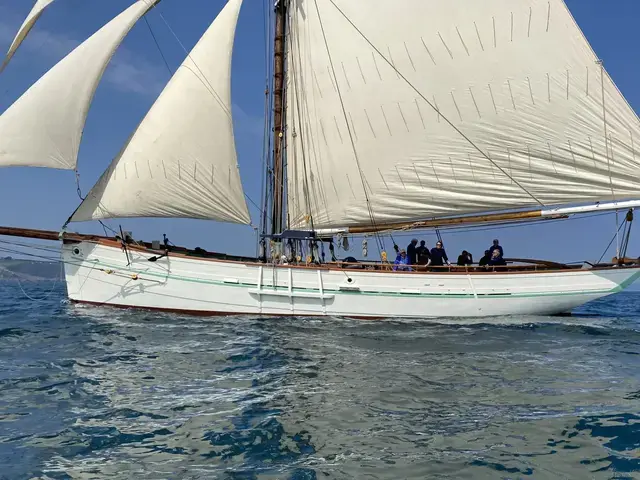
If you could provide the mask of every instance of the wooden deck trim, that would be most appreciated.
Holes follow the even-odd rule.
[[[195,256],[183,254],[171,250],[169,256],[192,260],[202,260],[212,262],[238,264],[254,266],[268,266],[282,269],[317,270],[348,272],[363,272],[379,274],[383,273],[399,275],[489,275],[507,274],[512,275],[554,273],[573,273],[581,271],[581,266],[554,269],[550,267],[534,270],[521,270],[522,266],[496,267],[500,270],[472,271],[468,270],[453,266],[450,268],[460,268],[458,271],[449,271],[444,269],[440,271],[405,271],[381,270],[349,269],[328,266],[328,264],[312,265],[294,265],[266,264],[255,261],[223,259],[203,256]],[[129,243],[127,249],[158,255],[164,253],[164,250],[156,250]],[[622,266],[607,264],[606,266],[594,267],[589,271],[598,271],[622,268],[640,268],[640,265]],[[121,249],[120,242],[110,239],[102,239],[95,243],[105,246]],[[206,252],[215,255],[216,253]],[[362,262],[356,265],[363,265]],[[512,271],[519,268],[519,271]],[[393,263],[388,265],[392,267]]]
[[[471,270],[464,267],[452,266],[453,271],[443,267],[442,270],[393,271],[391,262],[388,270],[379,269],[375,270],[341,268],[330,264],[310,265],[292,265],[266,264],[258,262],[256,258],[231,255],[215,252],[205,252],[209,256],[188,255],[194,251],[183,247],[171,247],[170,256],[186,259],[223,263],[241,264],[251,266],[267,266],[284,269],[311,270],[318,270],[348,272],[391,273],[397,275],[487,275],[507,274],[511,275],[577,272],[581,270],[581,266],[560,268],[553,268],[564,266],[553,262],[529,259],[512,259],[516,261],[531,262],[533,266],[516,266],[496,267],[492,270],[476,270],[483,267],[473,266]],[[10,236],[55,241],[61,241],[60,232],[53,231],[12,227],[0,227],[0,236]],[[90,242],[109,247],[122,249],[121,242],[114,237],[63,232],[62,241],[66,244],[71,243]],[[151,244],[146,242],[127,243],[128,249],[155,255],[162,255],[165,250],[155,250],[151,248]],[[605,264],[593,267],[590,271],[600,271],[618,268],[640,268],[640,260],[637,264],[620,266],[613,264]],[[381,263],[369,262],[358,262],[356,266],[379,266]],[[335,262],[342,265],[346,262]],[[540,269],[536,264],[543,265]],[[229,258],[216,258],[216,256],[223,257]]]

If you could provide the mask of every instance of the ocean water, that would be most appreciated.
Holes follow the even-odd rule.
[[[504,318],[501,325],[320,319],[202,318],[68,305],[61,285],[26,283],[23,288],[37,301],[25,298],[17,282],[0,283],[0,479],[397,479],[640,478],[640,293],[625,293],[592,303],[570,317]]]

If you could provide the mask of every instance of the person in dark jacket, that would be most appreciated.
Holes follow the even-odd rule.
[[[504,256],[503,247],[499,245],[499,241],[498,239],[494,239],[493,241],[493,245],[490,247],[489,251],[491,256],[493,256],[494,251],[499,251],[499,257],[501,258]]]
[[[458,258],[457,263],[458,266],[463,266],[472,265],[473,263],[473,259],[471,254],[465,250],[464,250]]]
[[[506,262],[500,254],[499,250],[495,249],[492,254],[491,258],[488,263],[489,266],[506,266]]]
[[[431,250],[431,266],[443,266],[446,262],[446,265],[450,265],[446,252],[441,241],[436,242],[436,247]]]
[[[416,249],[417,257],[417,265],[430,265],[430,252],[424,240],[422,240],[419,247]]]
[[[416,239],[412,239],[411,243],[407,246],[406,252],[409,264],[414,265],[418,264],[417,263],[417,248],[418,240]]]
[[[484,255],[480,260],[479,262],[479,266],[484,266],[488,265],[488,264],[491,259],[491,254],[489,250],[485,250]]]

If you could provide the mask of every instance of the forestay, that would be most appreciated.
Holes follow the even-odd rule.
[[[175,217],[213,219],[222,221],[249,224],[250,220],[238,170],[232,123],[230,85],[231,61],[235,29],[242,0],[230,0],[177,71],[119,155],[112,163],[73,215],[70,221],[82,221],[110,218],[137,217]]]
[[[372,223],[411,222],[427,218],[537,206],[640,197],[640,121],[602,67],[562,0],[292,0],[291,12],[288,103],[288,206],[292,227],[306,227],[311,220],[316,228],[372,225]]]
[[[0,68],[0,72],[2,72],[36,23],[48,5],[52,3],[55,0],[37,0],[34,6],[21,26],[12,43]]]
[[[158,0],[139,0],[76,48],[35,83],[12,105],[0,117],[0,166],[25,166],[64,169],[75,169],[83,130],[89,108],[100,80],[109,62],[124,38],[133,26]]]

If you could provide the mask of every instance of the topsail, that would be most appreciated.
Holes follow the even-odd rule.
[[[72,217],[71,221],[78,221],[130,217],[173,217],[211,219],[228,222],[247,224],[251,222],[240,178],[235,148],[231,110],[231,60],[236,26],[242,0],[230,0],[179,68],[122,150],[89,193]]]
[[[55,0],[37,0],[34,6],[21,26],[12,43],[0,68],[0,73],[4,70],[15,53],[34,26],[39,18],[42,14],[47,6]]]
[[[75,169],[82,135],[89,108],[100,80],[116,50],[132,27],[158,0],[139,0],[76,48],[35,83],[12,105],[0,117],[0,166],[25,166],[64,169]]]

